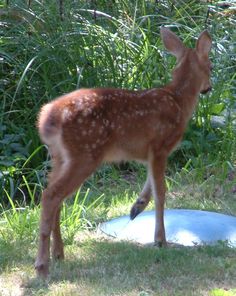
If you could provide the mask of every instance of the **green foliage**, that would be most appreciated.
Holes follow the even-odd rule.
[[[210,295],[213,296],[234,296],[236,294],[236,290],[234,289],[233,289],[230,291],[222,289],[215,289],[211,291]]]
[[[47,151],[40,143],[35,125],[38,111],[42,105],[57,96],[75,89],[85,87],[120,87],[132,89],[152,88],[169,82],[171,69],[175,61],[163,48],[159,33],[160,25],[170,26],[172,30],[177,32],[188,45],[194,45],[192,41],[206,26],[211,33],[213,40],[212,60],[214,67],[212,76],[214,91],[200,100],[199,106],[189,126],[183,143],[170,159],[170,164],[178,169],[191,161],[191,167],[203,170],[213,161],[219,165],[228,161],[230,167],[234,167],[236,146],[235,133],[236,107],[234,98],[236,94],[235,79],[235,18],[231,12],[222,8],[213,0],[210,6],[207,2],[185,1],[115,1],[62,1],[61,11],[57,2],[21,1],[9,1],[8,7],[2,3],[0,28],[1,32],[0,49],[0,65],[1,69],[0,86],[1,99],[0,104],[0,193],[3,202],[8,203],[7,192],[14,201],[30,200],[29,191],[40,193],[41,185],[45,184],[45,172],[49,164],[45,160]],[[27,189],[23,177],[29,182]]]

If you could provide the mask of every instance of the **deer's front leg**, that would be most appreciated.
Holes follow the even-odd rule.
[[[149,176],[148,176],[142,191],[137,199],[133,205],[130,212],[130,216],[131,220],[132,220],[145,209],[149,202],[151,197],[151,185]]]
[[[152,191],[154,199],[155,205],[155,230],[154,239],[155,245],[158,245],[159,247],[167,245],[165,233],[164,218],[164,213],[165,193],[166,189],[165,188],[165,172],[167,156],[165,155],[159,155],[157,156],[153,153],[152,152],[149,163],[150,177],[152,187]]]

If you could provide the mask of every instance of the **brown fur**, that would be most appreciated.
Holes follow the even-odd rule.
[[[55,100],[43,107],[39,115],[38,126],[41,139],[49,146],[49,150],[52,156],[53,166],[50,176],[48,187],[43,191],[39,249],[36,267],[38,274],[42,276],[47,276],[49,259],[49,240],[51,232],[53,236],[53,258],[64,258],[63,245],[59,224],[60,206],[64,198],[76,190],[91,173],[104,161],[136,160],[148,165],[148,177],[143,190],[131,210],[131,218],[134,219],[147,205],[150,199],[151,191],[154,197],[156,209],[156,228],[153,240],[159,245],[166,245],[163,215],[165,195],[165,188],[164,173],[168,156],[182,138],[186,126],[197,103],[197,98],[200,92],[205,92],[210,89],[210,63],[208,56],[211,45],[211,38],[206,31],[201,34],[197,42],[196,49],[187,49],[175,34],[163,27],[161,34],[165,46],[177,59],[177,65],[173,73],[173,79],[171,83],[163,88],[138,91],[132,91],[120,89],[81,89],[65,95]]]

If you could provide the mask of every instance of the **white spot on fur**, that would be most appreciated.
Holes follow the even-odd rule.
[[[101,135],[104,131],[104,127],[102,125],[99,129],[98,133]]]
[[[77,100],[75,104],[75,106],[77,109],[78,110],[82,110],[83,108],[83,102],[81,100]]]
[[[87,108],[83,110],[83,116],[86,117],[90,114],[92,113],[92,109],[88,108]]]
[[[73,113],[72,112],[72,111],[67,108],[65,108],[62,112],[62,121],[65,121],[71,118]]]
[[[144,115],[144,111],[140,110],[138,111],[136,111],[136,115],[144,116],[142,115]]]
[[[167,102],[166,101],[168,100],[166,96],[163,96],[162,100],[163,98],[163,101]]]
[[[109,126],[109,121],[107,119],[103,119],[104,126]]]

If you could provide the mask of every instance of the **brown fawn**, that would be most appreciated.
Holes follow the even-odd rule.
[[[148,176],[142,192],[132,207],[130,215],[132,220],[146,207],[150,200],[151,192],[154,198],[156,215],[154,241],[159,246],[166,245],[164,222],[165,180],[164,175],[168,156],[181,140],[188,122],[196,105],[199,93],[205,93],[211,89],[210,79],[211,65],[208,55],[211,48],[211,38],[207,31],[201,32],[194,49],[186,48],[180,39],[167,28],[161,28],[161,38],[167,50],[177,58],[177,65],[173,72],[173,80],[165,87],[134,91],[108,88],[88,89],[77,90],[58,98],[42,107],[38,120],[38,127],[41,139],[48,146],[52,159],[52,170],[49,176],[48,185],[42,195],[40,233],[38,254],[35,265],[38,275],[47,277],[49,269],[50,247],[50,236],[52,232],[52,256],[57,259],[64,259],[63,243],[60,230],[60,208],[64,199],[75,191],[95,170],[101,163],[134,160],[147,164]]]

